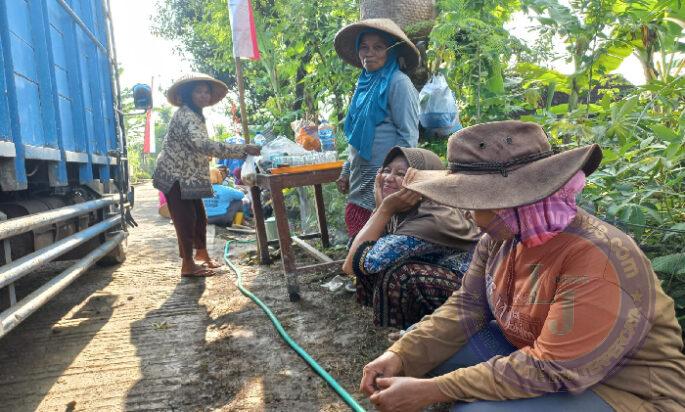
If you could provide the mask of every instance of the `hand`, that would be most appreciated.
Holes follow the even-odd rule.
[[[382,181],[383,181],[381,172],[382,168],[378,170],[378,171],[375,178],[374,188],[374,192],[375,206],[378,208],[381,204],[383,199],[382,196]]]
[[[422,199],[421,195],[405,188],[402,188],[401,190],[388,196],[389,197],[384,198],[379,208],[388,214],[392,215],[406,211],[410,209],[420,202]]]
[[[376,381],[379,376],[388,377],[396,376],[402,370],[402,363],[399,356],[392,352],[385,352],[377,358],[366,365],[363,369],[363,375],[360,385],[360,389],[365,395],[370,396],[377,391],[376,385]]]
[[[339,192],[343,194],[347,194],[349,191],[349,176],[347,175],[341,175],[336,181],[337,189],[338,187]]]
[[[244,150],[247,155],[257,156],[260,155],[261,151],[261,147],[257,145],[247,144],[245,145],[244,146]]]
[[[378,410],[383,412],[400,411],[404,412],[419,411],[432,404],[448,400],[440,391],[435,382],[429,379],[419,379],[406,377],[377,378],[378,390],[370,396],[370,401],[375,405]]]

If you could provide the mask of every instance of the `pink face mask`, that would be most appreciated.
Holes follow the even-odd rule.
[[[581,192],[585,184],[585,174],[579,170],[563,187],[553,194],[541,200],[534,203],[513,208],[499,209],[495,211],[499,219],[495,219],[491,225],[493,233],[486,229],[496,240],[507,231],[519,238],[526,247],[533,247],[543,244],[564,230],[577,214],[576,195]]]

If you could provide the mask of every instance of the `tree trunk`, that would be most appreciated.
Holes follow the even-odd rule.
[[[309,50],[303,57],[298,68],[296,76],[295,96],[295,100],[292,107],[292,111],[297,111],[301,110],[304,99],[304,85],[303,80],[306,74],[305,67],[311,59],[311,53]]]

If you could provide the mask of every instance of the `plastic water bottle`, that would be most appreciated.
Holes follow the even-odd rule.
[[[325,152],[332,151],[336,151],[336,146],[334,130],[333,126],[325,120],[322,120],[318,128],[318,133],[319,139],[321,143],[321,150]]]
[[[262,146],[265,144],[266,140],[265,136],[260,132],[262,131],[258,131],[255,136],[253,140],[253,142],[255,145]]]

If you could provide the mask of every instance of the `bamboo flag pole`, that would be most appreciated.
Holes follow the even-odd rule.
[[[250,143],[250,138],[248,126],[248,122],[245,103],[244,91],[244,81],[242,67],[240,57],[235,56],[236,69],[236,73],[239,95],[239,101],[241,117],[242,131],[243,137],[245,141],[245,145]]]
[[[238,86],[242,128],[243,132],[243,137],[246,144],[250,143],[247,114],[245,104],[245,91],[242,64],[240,58],[245,57],[254,60],[259,60],[260,56],[257,38],[256,28],[250,0],[228,0],[229,15],[233,44],[233,54],[235,58],[236,68],[236,78]]]

